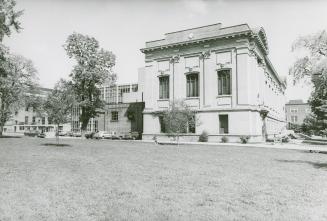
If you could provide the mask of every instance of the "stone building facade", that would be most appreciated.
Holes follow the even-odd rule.
[[[98,116],[89,120],[87,131],[92,132],[101,131],[114,132],[118,134],[125,134],[131,132],[139,132],[141,135],[143,131],[143,116],[142,114],[144,106],[142,88],[142,76],[139,76],[139,82],[136,84],[123,84],[105,85],[100,88],[101,92],[101,97],[105,102],[105,107],[99,111]],[[81,109],[75,106],[72,112],[72,118],[71,123],[73,132],[80,132],[81,124],[79,120],[80,113]]]
[[[289,129],[293,129],[293,128],[301,125],[306,117],[307,116],[311,113],[310,105],[309,104],[304,102],[301,100],[290,100],[287,104],[286,102],[285,109],[286,115],[287,125]]]
[[[182,139],[190,141],[197,141],[200,134],[204,131],[209,132],[209,141],[220,142],[223,136],[228,137],[229,141],[239,141],[240,136],[250,136],[253,142],[262,141],[266,136],[277,134],[285,128],[285,92],[286,86],[279,76],[268,58],[269,48],[264,28],[252,29],[246,24],[224,27],[219,23],[211,25],[184,30],[165,34],[165,39],[146,42],[146,47],[140,50],[145,54],[144,81],[144,87],[143,91],[145,104],[144,117],[144,128],[143,139],[151,139],[155,136],[165,136],[160,125],[160,117],[157,113],[168,108],[169,102],[182,99],[193,109],[199,122],[194,133],[185,134]]]

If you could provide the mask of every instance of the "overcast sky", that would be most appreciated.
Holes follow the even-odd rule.
[[[117,62],[114,70],[118,75],[118,83],[132,83],[137,82],[137,68],[144,66],[144,57],[139,49],[145,46],[145,41],[160,39],[164,37],[164,33],[221,22],[224,27],[248,22],[251,27],[263,26],[266,31],[270,52],[269,57],[280,76],[287,76],[289,67],[295,59],[295,54],[291,53],[291,45],[298,36],[314,33],[320,30],[327,29],[327,22],[326,15],[327,1],[283,0],[245,0],[213,1],[161,0],[144,1],[134,0],[128,1],[92,0],[17,0],[17,7],[24,10],[24,14],[21,19],[23,30],[18,34],[14,33],[10,38],[5,39],[5,44],[9,46],[12,52],[22,55],[32,60],[39,72],[40,84],[45,87],[52,87],[59,78],[67,78],[72,68],[72,64],[62,47],[68,35],[74,32],[90,35],[99,40],[100,46],[113,52],[117,57]],[[308,87],[299,86],[294,87],[289,83],[287,93],[287,99],[307,99],[310,93]]]

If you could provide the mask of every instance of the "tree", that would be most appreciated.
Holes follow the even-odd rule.
[[[44,109],[47,114],[48,118],[49,119],[54,123],[57,125],[57,126],[56,136],[57,144],[59,144],[59,128],[60,124],[68,123],[70,121],[71,111],[74,101],[74,96],[73,94],[71,85],[66,81],[62,79],[56,83],[56,84],[53,91],[49,94],[44,104]]]
[[[327,33],[323,31],[316,34],[307,36],[301,37],[295,42],[292,48],[293,51],[300,49],[304,50],[304,56],[296,60],[296,61],[290,70],[290,74],[294,77],[294,83],[298,83],[301,79],[310,79],[313,86],[313,90],[310,97],[309,102],[313,115],[308,117],[305,122],[304,128],[310,128],[313,132],[318,134],[327,135],[326,131],[327,125]]]
[[[10,55],[7,49],[3,48],[2,52],[2,56],[0,64],[0,135],[2,135],[3,128],[5,124],[11,117],[13,113],[26,104],[27,96],[30,96],[29,91],[36,87],[36,74],[37,72],[33,65],[32,61],[29,60],[21,56]]]
[[[2,42],[4,36],[10,36],[12,29],[13,29],[18,32],[21,28],[20,23],[18,19],[23,13],[23,11],[17,11],[15,10],[16,2],[15,0],[0,0],[0,42]]]
[[[194,130],[197,123],[197,120],[195,115],[195,111],[190,108],[183,100],[177,100],[172,102],[171,101],[169,108],[162,113],[162,117],[164,126],[166,133],[167,133],[171,136],[177,137],[177,141],[179,145],[179,140],[180,134],[189,132],[189,130]]]
[[[114,82],[117,76],[112,72],[112,68],[115,64],[115,56],[112,52],[100,49],[98,41],[95,38],[80,34],[74,33],[69,36],[64,47],[69,57],[75,59],[77,63],[74,67],[70,75],[72,79],[71,81],[72,87],[74,91],[76,103],[81,109],[80,122],[81,120],[81,130],[85,131],[90,119],[97,116],[98,110],[104,106],[104,102],[100,97],[100,91],[99,87],[106,81]]]

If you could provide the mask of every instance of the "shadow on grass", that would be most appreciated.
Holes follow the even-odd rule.
[[[275,161],[286,163],[292,163],[303,164],[307,164],[311,165],[315,168],[320,169],[327,169],[327,163],[314,162],[310,161],[298,160],[277,160]]]
[[[7,136],[4,135],[0,136],[0,138],[21,138],[21,136]]]
[[[70,147],[72,146],[68,144],[64,144],[50,143],[43,143],[45,144],[41,144],[41,146],[49,146],[64,147]]]

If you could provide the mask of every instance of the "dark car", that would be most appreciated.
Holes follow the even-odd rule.
[[[26,136],[34,137],[39,136],[37,135],[41,132],[34,130],[30,130],[32,131],[25,131],[24,134]]]
[[[93,139],[95,134],[95,132],[88,132],[90,133],[86,133],[85,136],[86,139]]]
[[[36,136],[40,138],[45,138],[46,137],[45,133],[40,133]]]

